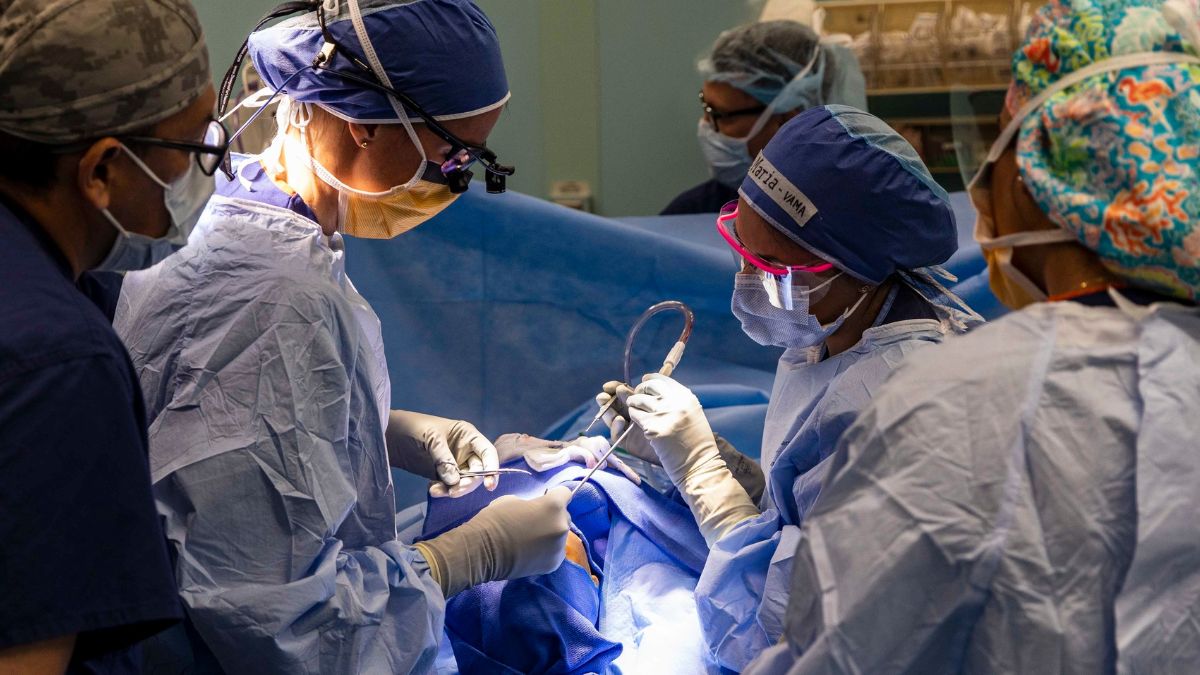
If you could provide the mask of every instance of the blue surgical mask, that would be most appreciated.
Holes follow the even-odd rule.
[[[712,178],[726,187],[737,188],[745,178],[752,163],[747,144],[748,138],[735,138],[719,133],[706,119],[701,119],[698,129],[698,139]]]
[[[824,325],[809,311],[813,296],[832,282],[832,279],[817,287],[810,288],[793,286],[793,309],[789,310],[776,307],[771,302],[767,291],[757,273],[740,273],[736,275],[731,307],[732,312],[739,320],[745,334],[760,345],[788,348],[800,348],[820,345],[841,327],[868,295],[865,289],[858,301],[833,322]]]
[[[163,199],[172,223],[164,237],[156,238],[131,232],[124,228],[108,209],[101,209],[101,213],[105,216],[118,232],[117,236],[108,254],[95,271],[131,271],[145,269],[159,262],[186,245],[188,237],[215,189],[215,178],[204,174],[195,161],[190,161],[188,170],[173,183],[165,183],[137,156],[122,144],[122,148],[135,164],[163,189]]]

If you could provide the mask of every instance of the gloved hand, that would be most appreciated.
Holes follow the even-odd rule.
[[[692,392],[672,378],[658,374],[649,374],[626,401],[632,420],[641,427],[664,468],[690,508],[702,533],[710,547],[737,524],[758,514],[757,508],[726,466],[701,406]]]
[[[765,489],[765,477],[759,464],[738,451],[726,439],[714,434],[719,452],[733,476],[748,494],[754,503],[758,503]],[[615,396],[619,400],[601,417],[610,428],[610,441],[618,440],[628,425],[627,398],[634,393],[633,389],[622,383],[615,381],[605,382],[601,395],[597,395],[596,402],[602,408]],[[621,443],[621,449],[647,462],[658,465],[660,461],[642,429],[636,426]]]
[[[603,437],[580,437],[569,442],[544,440],[525,434],[505,434],[496,439],[495,445],[502,465],[521,457],[535,471],[542,472],[555,468],[572,461],[584,464],[589,469],[595,466],[597,462],[611,446]],[[636,484],[640,484],[640,477],[622,461],[613,454],[604,463],[619,471]]]
[[[633,389],[626,384],[616,381],[610,381],[603,384],[602,391],[595,399],[598,406],[603,409],[615,396],[617,401],[603,414],[602,419],[609,429],[610,444],[620,438],[629,424],[629,415],[626,403],[628,397],[634,393]],[[657,456],[640,428],[635,428],[625,436],[620,446],[622,450],[644,461],[659,465]]]
[[[467,522],[432,539],[414,544],[428,562],[433,577],[441,586],[445,597],[449,598],[468,587],[495,580],[512,579],[552,572],[563,562],[570,519],[566,506],[570,498],[570,489],[559,485],[540,497],[525,500],[509,495],[502,496],[486,506]]]
[[[715,438],[720,455],[729,470],[737,481],[747,493],[753,503],[759,504],[765,490],[765,476],[759,462],[746,456],[734,447],[729,441],[718,434],[714,433]]]
[[[385,436],[390,465],[437,482],[430,487],[430,494],[435,497],[460,497],[473,491],[482,484],[489,490],[494,490],[498,481],[498,475],[482,477],[459,477],[460,469],[472,471],[493,470],[500,466],[495,446],[470,423],[410,411],[392,410]]]

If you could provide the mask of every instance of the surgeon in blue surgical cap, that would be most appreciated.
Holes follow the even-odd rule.
[[[146,398],[152,478],[188,619],[226,672],[426,672],[431,668],[443,630],[445,599],[473,584],[550,572],[561,563],[568,529],[565,488],[530,501],[501,497],[462,526],[412,547],[397,540],[391,465],[435,479],[434,495],[462,495],[482,484],[458,471],[496,468],[496,449],[468,423],[389,408],[391,386],[377,316],[346,275],[343,236],[391,238],[417,226],[448,206],[469,183],[468,166],[489,173],[488,189],[501,188],[506,170],[484,144],[509,94],[495,30],[483,12],[468,0],[345,0],[287,5],[307,12],[251,33],[247,51],[269,88],[279,92],[279,135],[261,156],[235,156],[184,249],[166,262],[126,278],[114,324],[128,346]],[[494,474],[481,483],[494,489]]]
[[[865,109],[867,105],[865,80],[854,52],[843,46],[825,43],[813,29],[793,20],[774,20],[745,25],[720,33],[709,54],[697,65],[704,82],[699,96],[703,113],[697,127],[697,139],[711,175],[709,179],[677,195],[660,214],[716,213],[723,204],[735,198],[752,161],[783,124],[805,110],[827,104],[839,104]]]
[[[651,374],[635,389],[609,382],[597,400],[604,405],[615,392],[620,402],[612,418],[613,433],[621,431],[630,415],[692,511],[711,550],[696,592],[703,629],[712,656],[723,666],[739,671],[783,634],[792,560],[802,523],[817,499],[839,437],[869,402],[877,388],[910,353],[932,347],[981,320],[937,280],[949,275],[939,268],[957,249],[957,231],[947,196],[906,141],[875,116],[847,106],[826,106],[805,111],[784,125],[755,160],[734,201],[717,218],[718,229],[736,255],[732,309],[747,335],[760,344],[785,348],[779,363],[762,439],[761,462],[768,482],[765,495],[757,505],[726,466],[730,453],[720,449],[697,398],[676,380]]]

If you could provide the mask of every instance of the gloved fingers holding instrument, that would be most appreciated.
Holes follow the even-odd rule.
[[[474,585],[491,581],[511,579],[550,573],[561,565],[565,556],[570,517],[566,508],[570,495],[569,488],[560,486],[551,489],[543,496],[527,500],[509,495],[502,496],[490,503],[465,523],[429,540],[415,544],[429,565],[431,574],[441,587],[446,598]]]
[[[609,429],[609,440],[614,443],[628,429],[629,415],[626,403],[627,398],[634,393],[634,389],[623,383],[616,381],[609,381],[604,384],[601,393],[596,396],[596,402],[602,411],[608,406],[601,418]],[[660,463],[640,427],[629,431],[621,443],[620,449],[644,461],[654,464]]]
[[[655,373],[647,375],[626,402],[631,419],[640,426],[663,467],[688,504],[706,541],[711,546],[738,523],[759,513],[750,497],[726,466],[709,423],[697,398],[688,388],[667,376]]]
[[[494,471],[499,468],[498,454],[493,444],[470,423],[411,411],[393,410],[389,417],[386,439],[389,462],[392,466],[437,482],[429,489],[433,497],[459,497],[470,493],[482,485],[489,490],[494,490],[498,481],[498,475],[462,477],[460,471],[482,472]]]
[[[550,441],[523,434],[506,434],[496,439],[496,445],[502,464],[521,457],[534,471],[543,472],[556,468],[570,462],[580,463],[589,468],[594,467],[610,447],[607,441],[601,437],[581,437],[568,441]],[[636,484],[640,484],[640,477],[618,458],[611,456],[603,463],[618,471]]]

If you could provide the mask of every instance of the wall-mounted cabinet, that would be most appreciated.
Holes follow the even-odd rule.
[[[890,124],[911,141],[938,180],[949,190],[963,189],[955,151],[951,96],[971,96],[976,99],[971,120],[980,127],[985,143],[998,133],[997,119],[1010,78],[1012,56],[1035,8],[1022,0],[827,0],[818,4],[824,10],[823,31],[854,50],[866,77],[870,110]]]

